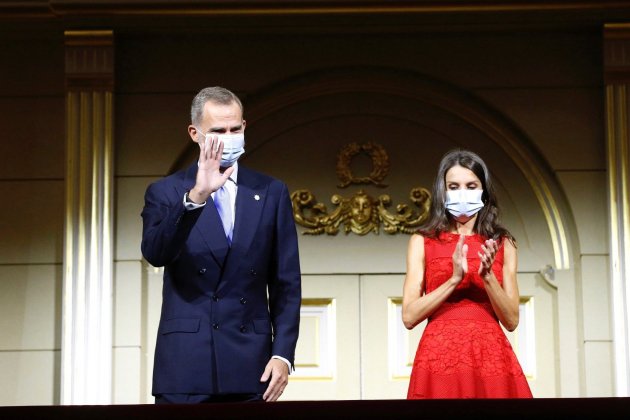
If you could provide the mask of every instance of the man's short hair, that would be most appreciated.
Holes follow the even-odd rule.
[[[207,87],[201,90],[193,99],[191,109],[191,123],[195,125],[200,123],[202,119],[204,106],[206,102],[210,101],[217,104],[224,105],[229,105],[233,103],[237,104],[241,110],[242,115],[243,113],[243,106],[239,98],[234,93],[229,90],[219,86],[215,86],[213,87]]]

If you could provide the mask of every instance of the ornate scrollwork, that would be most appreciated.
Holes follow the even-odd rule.
[[[331,202],[337,207],[329,214],[325,204],[318,202],[314,195],[307,189],[300,189],[291,194],[295,222],[307,229],[302,234],[317,235],[324,233],[335,236],[341,228],[347,234],[351,232],[362,236],[370,232],[378,234],[382,223],[384,232],[389,234],[402,233],[413,233],[429,216],[431,195],[427,189],[416,187],[410,191],[410,200],[417,207],[418,212],[406,204],[397,204],[395,213],[388,210],[392,199],[386,194],[380,195],[377,200],[361,189],[348,199],[336,193],[331,198]],[[385,150],[382,146],[372,142],[360,144],[353,142],[341,149],[337,161],[337,174],[341,182],[337,187],[344,188],[351,184],[371,184],[381,187],[387,186],[382,182],[389,170],[389,159]],[[350,169],[351,160],[360,153],[367,153],[372,159],[373,168],[368,177],[354,177]]]
[[[387,187],[382,182],[387,175],[389,168],[389,158],[384,148],[376,143],[370,142],[360,144],[353,142],[342,148],[338,156],[336,169],[337,175],[341,182],[337,187],[344,188],[351,184],[373,184],[380,187]],[[373,167],[371,173],[365,177],[354,177],[350,168],[351,160],[360,153],[364,153],[370,156]]]
[[[390,195],[381,195],[379,198],[379,217],[383,224],[383,229],[388,233],[392,234],[400,232],[409,234],[415,232],[418,227],[429,218],[430,210],[431,194],[426,188],[416,187],[410,191],[409,199],[420,209],[417,213],[406,204],[398,204],[396,207],[396,214],[389,213],[386,209],[391,203]]]
[[[406,233],[413,233],[417,227],[428,218],[430,207],[430,192],[424,188],[416,187],[411,190],[410,199],[419,209],[418,213],[405,204],[397,204],[395,215],[386,209],[391,205],[391,199],[389,195],[383,194],[376,200],[361,190],[348,199],[336,194],[331,197],[331,202],[337,206],[329,215],[324,204],[317,201],[314,195],[306,189],[297,190],[291,194],[295,222],[307,229],[302,233],[314,235],[325,233],[336,236],[341,226],[346,234],[350,232],[361,235],[371,232],[378,234],[381,223],[385,232],[391,234],[399,232]]]

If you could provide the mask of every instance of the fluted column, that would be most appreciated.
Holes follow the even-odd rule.
[[[630,396],[630,236],[630,156],[628,123],[629,119],[628,92],[630,88],[630,24],[607,24],[604,28],[604,68],[605,74],[608,189],[610,232],[610,244],[611,292],[613,311],[613,327],[615,387],[616,396],[625,397]]]
[[[113,117],[114,46],[112,31],[66,31],[65,37],[66,111],[66,183],[63,297],[61,387],[61,403],[87,405],[112,403],[112,296],[113,250]]]

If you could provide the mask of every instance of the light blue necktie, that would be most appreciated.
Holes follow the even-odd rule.
[[[230,197],[230,192],[226,185],[225,185],[215,192],[214,202],[220,216],[229,245],[232,241],[233,226],[232,207]],[[229,180],[225,182],[231,182]]]

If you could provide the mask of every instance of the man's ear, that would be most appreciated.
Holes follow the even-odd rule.
[[[242,127],[243,131],[245,130],[246,126],[246,120],[242,120]]]
[[[199,142],[198,137],[200,137],[200,134],[194,125],[189,125],[188,128],[188,133],[192,140],[197,143]]]

